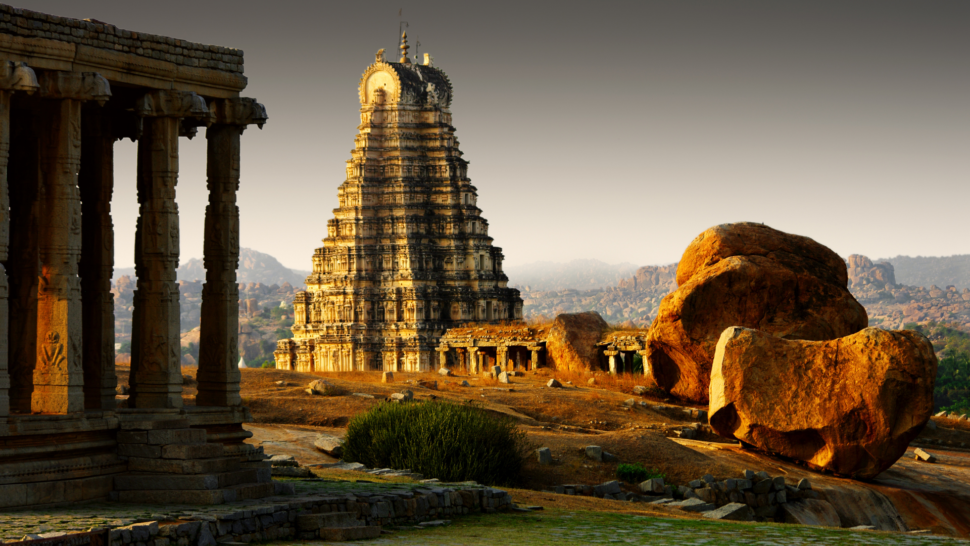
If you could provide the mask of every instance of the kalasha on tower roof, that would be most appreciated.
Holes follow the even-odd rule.
[[[294,340],[279,341],[277,368],[307,371],[349,371],[356,370],[431,371],[435,346],[448,328],[473,323],[497,323],[521,320],[522,302],[518,291],[507,287],[508,279],[502,270],[503,254],[488,235],[488,223],[477,206],[477,192],[467,175],[468,162],[461,158],[450,111],[453,91],[449,78],[426,57],[424,65],[409,62],[406,34],[402,36],[400,62],[386,62],[382,49],[360,79],[361,122],[345,180],[338,189],[339,205],[329,223],[324,245],[316,250],[306,290],[295,298]]]

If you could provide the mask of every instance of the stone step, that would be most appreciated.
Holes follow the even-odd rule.
[[[119,424],[121,430],[136,430],[140,431],[174,429],[186,429],[190,428],[190,423],[188,419],[165,419],[143,420],[134,420],[122,419]]]
[[[186,429],[168,429],[143,431],[123,430],[118,432],[117,440],[119,444],[142,444],[159,445],[182,444],[206,444],[206,431],[202,429]]]
[[[204,459],[225,457],[224,449],[222,444],[214,443],[207,443],[203,444],[174,444],[161,446],[161,457],[167,459]]]
[[[212,474],[228,472],[240,469],[240,463],[237,458],[228,457],[194,460],[166,459],[156,459],[136,457],[129,457],[128,462],[128,471],[133,472],[147,472],[165,474]]]
[[[272,469],[269,463],[263,462],[244,462],[240,464],[240,468],[258,470],[258,483],[268,483],[272,481]]]
[[[201,505],[218,504],[240,500],[250,500],[273,496],[276,490],[273,483],[267,484],[246,484],[213,490],[146,490],[118,491],[118,501],[125,503],[158,504],[197,504]]]
[[[303,514],[298,515],[296,519],[297,529],[302,532],[309,531],[314,531],[325,528],[334,528],[355,527],[363,525],[363,522],[357,519],[355,513],[349,512],[332,512],[328,513]]]
[[[139,474],[135,473],[122,475],[114,477],[115,489],[120,491],[143,490],[212,490],[221,489],[242,484],[256,484],[259,477],[256,470],[238,470],[237,471],[215,474],[183,475],[178,474],[162,475],[151,473]]]

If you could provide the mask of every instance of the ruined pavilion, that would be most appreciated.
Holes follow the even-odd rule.
[[[450,108],[454,92],[448,77],[425,56],[423,65],[409,61],[407,35],[403,35],[399,62],[385,61],[382,49],[360,79],[361,124],[343,184],[338,189],[339,206],[329,222],[324,246],[316,250],[306,292],[298,293],[294,301],[294,339],[278,341],[277,368],[307,371],[349,371],[353,370],[430,371],[436,366],[435,352],[439,338],[449,328],[475,322],[491,324],[522,319],[522,301],[517,290],[507,287],[508,279],[502,270],[502,252],[488,235],[488,224],[477,205],[477,190],[467,176],[468,163],[457,146]]]
[[[98,21],[69,19],[0,5],[0,372],[0,508],[45,505],[108,498],[134,502],[210,503],[271,495],[275,491],[261,453],[242,441],[251,435],[240,426],[248,416],[240,401],[237,359],[239,212],[235,202],[239,181],[240,135],[247,126],[266,122],[266,110],[252,98],[239,97],[246,84],[242,51],[125,30]],[[180,363],[179,292],[175,277],[179,256],[179,222],[176,195],[179,138],[192,136],[205,127],[209,197],[205,220],[205,283],[203,293],[198,394],[194,405],[183,405]],[[116,405],[113,299],[110,290],[114,252],[111,206],[114,142],[122,137],[137,140],[137,179],[119,182],[137,185],[138,200],[121,206],[139,206],[135,251],[137,284],[134,301],[130,395],[124,408]]]

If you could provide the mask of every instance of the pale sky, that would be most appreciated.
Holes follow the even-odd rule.
[[[662,264],[677,261],[687,244],[704,229],[723,222],[754,221],[814,238],[844,256],[949,255],[970,253],[967,206],[970,201],[970,3],[962,1],[889,2],[666,1],[598,2],[575,5],[558,2],[318,2],[70,0],[16,1],[15,6],[71,17],[100,19],[125,29],[244,49],[247,95],[265,103],[270,119],[264,130],[248,129],[242,138],[241,245],[271,254],[290,267],[307,270],[331,219],[359,123],[357,81],[380,47],[394,52],[399,20],[407,21],[411,46],[418,40],[453,81],[453,123],[494,242],[504,249],[507,264],[594,258],[610,263]],[[201,135],[192,141],[181,139],[179,196],[182,261],[201,256],[205,189],[205,140]],[[116,266],[131,267],[136,213],[134,143],[116,144]]]

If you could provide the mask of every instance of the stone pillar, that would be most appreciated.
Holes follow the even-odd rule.
[[[612,350],[604,351],[604,354],[609,357],[609,373],[614,376],[617,372],[617,368],[616,357],[619,351]]]
[[[479,360],[478,349],[477,347],[468,347],[469,363],[469,374],[478,374],[480,369],[478,364]]]
[[[114,138],[109,117],[97,105],[87,104],[82,111],[81,163],[78,179],[81,201],[81,255],[79,270],[81,287],[83,348],[82,366],[83,370],[85,410],[114,409],[117,380],[115,370],[115,341],[113,296],[110,291],[113,268],[114,240],[110,206],[113,188],[113,152]]]
[[[9,396],[10,378],[8,371],[9,328],[8,301],[9,288],[5,269],[3,265],[9,260],[10,238],[10,203],[8,189],[7,169],[10,146],[10,103],[13,92],[23,91],[30,95],[39,88],[35,73],[24,64],[7,61],[0,64],[0,120],[0,418],[8,417],[10,410],[10,400]],[[0,433],[6,432],[6,423],[0,423]]]
[[[539,365],[538,356],[540,348],[532,348],[531,351],[531,364],[532,362],[531,369],[533,370],[538,369]]]
[[[439,368],[447,368],[447,360],[449,348],[447,347],[441,347],[437,349],[439,356]]]
[[[238,360],[238,285],[236,280],[239,252],[239,210],[235,202],[240,180],[240,136],[248,124],[257,123],[261,126],[266,120],[265,109],[252,99],[215,100],[210,107],[216,122],[207,129],[207,170],[209,202],[206,208],[203,264],[206,269],[206,279],[202,293],[197,406],[237,406],[241,404],[239,392],[240,373],[236,364]]]
[[[643,350],[638,350],[637,354],[641,355],[642,363],[643,373],[646,378],[650,376],[649,364],[647,358],[647,352],[649,351]]]
[[[129,407],[138,408],[177,408],[182,406],[179,293],[175,278],[179,255],[178,209],[174,199],[178,173],[178,140],[182,118],[208,116],[205,101],[193,92],[153,91],[136,101],[135,113],[142,118],[143,128],[138,144],[137,186],[140,216],[137,221],[135,240],[135,267],[137,279],[134,301]]]
[[[508,370],[508,363],[507,352],[508,348],[504,346],[498,346],[496,349],[496,365],[500,366],[504,370]]]
[[[81,294],[78,266],[81,252],[81,207],[77,176],[81,157],[81,101],[93,99],[102,102],[111,96],[108,82],[95,73],[45,72],[40,79],[40,96],[49,99],[42,110],[44,131],[41,135],[41,160],[42,182],[38,198],[43,213],[38,236],[38,252],[41,270],[38,282],[37,313],[37,358],[34,370],[30,410],[34,413],[68,413],[84,411]]]
[[[521,348],[516,348],[515,353],[515,368],[518,369],[522,369],[522,352],[523,352]]]

